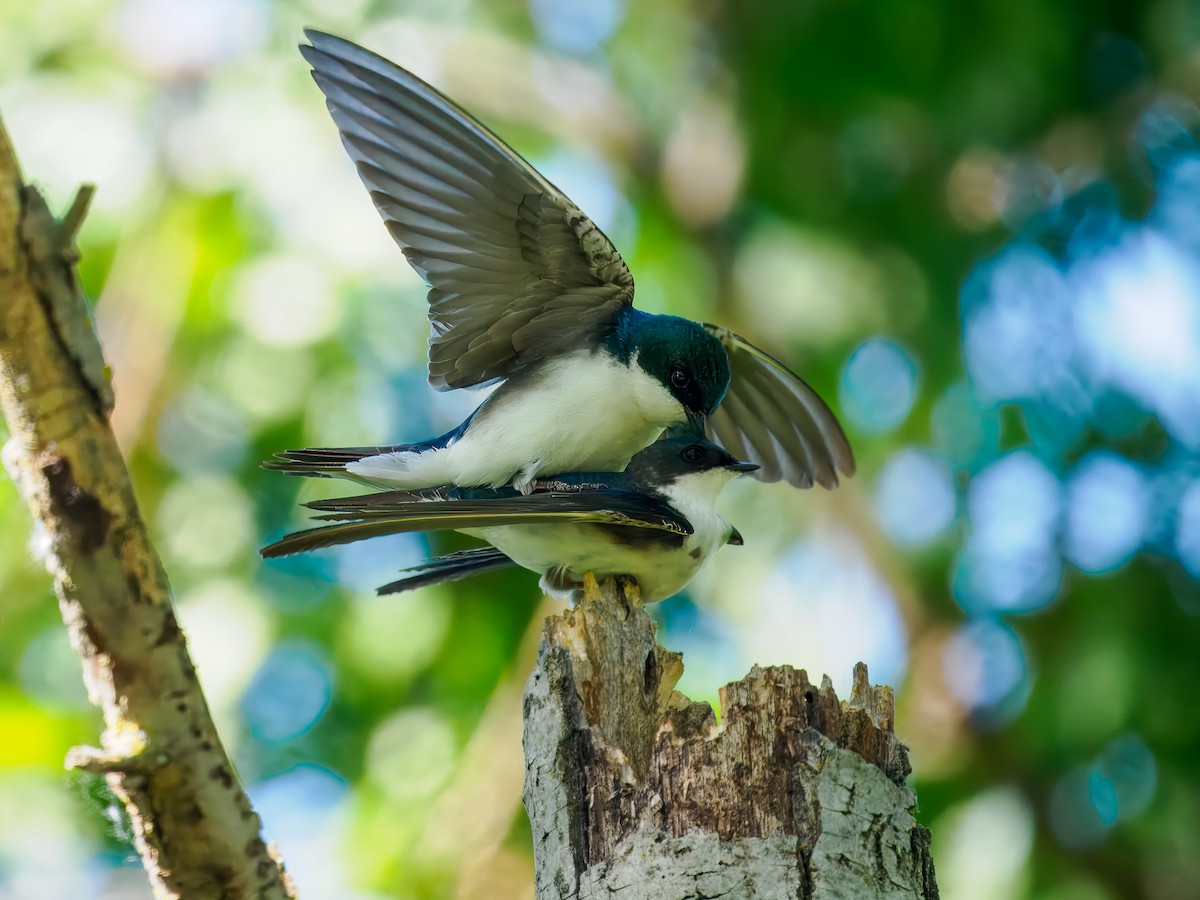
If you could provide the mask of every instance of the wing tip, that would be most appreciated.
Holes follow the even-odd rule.
[[[830,491],[835,490],[840,487],[843,478],[849,479],[856,474],[856,464],[852,454],[848,453],[840,459],[837,454],[831,453],[822,461],[820,468],[813,472],[806,466],[781,466],[770,460],[758,460],[763,467],[751,476],[762,483],[776,483],[782,481],[798,489],[805,490],[818,486]]]
[[[857,462],[852,448],[836,417],[833,420],[839,440],[832,446],[827,440],[826,447],[829,473],[831,484],[820,483],[829,490],[835,490],[840,484],[839,473],[846,479],[853,478],[857,471]]]
[[[303,30],[303,36],[309,43],[298,43],[298,50],[307,63],[315,70],[316,66],[316,60],[320,57],[329,55],[322,45],[328,46],[328,42],[340,40],[334,36],[306,26]]]
[[[308,40],[309,44],[299,44],[302,52],[307,49],[314,49],[320,52],[324,50],[321,45],[328,47],[339,45],[357,46],[346,39],[311,26],[303,26],[302,31],[304,38]]]
[[[857,467],[853,454],[843,437],[842,453],[833,448],[826,447],[826,456],[820,469],[814,474],[808,472],[804,473],[807,483],[802,485],[792,481],[795,486],[805,488],[810,488],[815,484],[820,486],[826,490],[832,491],[838,489],[841,485],[843,478],[848,479],[853,477],[856,473]]]
[[[330,60],[344,67],[356,66],[372,70],[379,74],[389,73],[393,71],[408,76],[407,72],[390,60],[348,39],[310,27],[305,27],[302,32],[310,44],[298,44],[302,56],[312,66],[314,76],[319,68],[318,63],[322,60]]]
[[[842,462],[838,464],[838,468],[846,478],[853,478],[857,471],[857,463],[847,444],[847,456]]]
[[[295,554],[300,551],[293,549],[288,549],[289,541],[285,538],[268,545],[259,550],[260,557],[264,559],[272,559],[279,558]]]

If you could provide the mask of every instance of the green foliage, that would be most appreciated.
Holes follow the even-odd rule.
[[[424,384],[424,291],[376,219],[295,46],[306,23],[353,38],[428,76],[512,142],[598,220],[630,263],[639,305],[733,327],[795,366],[845,417],[861,473],[833,495],[746,482],[730,490],[722,508],[747,541],[720,554],[686,596],[659,605],[663,642],[686,653],[685,691],[707,699],[755,662],[797,664],[844,687],[857,658],[900,691],[900,720],[946,898],[1200,897],[1199,724],[1188,689],[1200,679],[1200,509],[1197,406],[1166,391],[1200,361],[1200,293],[1188,187],[1200,56],[1200,12],[1186,0],[1093,3],[777,0],[748,4],[506,2],[381,4],[55,0],[0,10],[0,108],[27,170],[60,208],[81,180],[100,190],[81,237],[81,276],[96,307],[118,394],[115,425],[173,585],[200,676],[237,765],[306,897],[530,897],[529,834],[520,806],[519,696],[545,612],[532,575],[509,573],[390,599],[371,590],[423,556],[466,545],[457,535],[395,540],[265,564],[255,550],[301,520],[298,501],[337,494],[337,484],[282,478],[257,467],[274,449],[420,439],[455,425],[479,397],[435,394]],[[102,896],[108,884],[138,884],[129,849],[95,782],[64,787],[63,754],[96,731],[18,495],[2,482],[0,506],[0,896]],[[1153,301],[1097,345],[1076,324],[1100,296]],[[1173,257],[1167,269],[1128,250],[1161,237]],[[1092,263],[1129,266],[1124,294]],[[986,318],[1006,296],[1017,304],[1009,317]]]

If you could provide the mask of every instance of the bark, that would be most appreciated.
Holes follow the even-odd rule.
[[[6,467],[28,504],[37,530],[44,532],[45,559],[92,701],[103,710],[105,725],[100,748],[73,748],[66,765],[102,774],[129,814],[138,851],[157,897],[285,898],[293,895],[282,867],[260,837],[260,826],[216,732],[174,613],[166,575],[150,542],[109,422],[114,400],[102,354],[74,269],[74,237],[83,220],[91,190],[85,187],[63,220],[55,221],[38,191],[24,184],[6,132],[0,123],[0,404],[11,435],[3,454]]]
[[[707,704],[692,703],[673,689],[683,671],[681,656],[656,645],[654,624],[637,600],[636,589],[606,584],[603,593],[592,582],[581,605],[547,620],[538,664],[528,682],[524,701],[525,801],[533,832],[538,898],[801,898],[805,900],[937,897],[928,831],[914,821],[915,794],[903,784],[910,770],[905,749],[895,736],[892,689],[870,686],[865,665],[856,666],[850,701],[838,701],[827,676],[818,688],[792,667],[753,668],[746,678],[721,689],[722,723]]]

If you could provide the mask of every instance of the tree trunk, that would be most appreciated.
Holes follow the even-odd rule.
[[[92,189],[84,188],[63,221],[55,221],[38,191],[24,184],[4,128],[0,123],[0,403],[11,436],[4,448],[4,463],[27,502],[36,525],[47,535],[45,560],[92,700],[105,714],[102,748],[73,748],[67,765],[103,774],[130,817],[136,845],[157,898],[285,898],[293,895],[284,872],[260,837],[260,821],[252,809],[215,730],[173,611],[166,575],[147,535],[109,420],[113,399],[101,351],[74,270],[74,237],[82,221]]]
[[[910,770],[905,749],[894,734],[892,689],[870,686],[865,665],[856,665],[850,701],[839,702],[827,677],[818,688],[792,667],[753,668],[746,678],[721,689],[722,723],[707,704],[692,703],[673,689],[683,671],[681,656],[656,645],[654,625],[631,589],[606,584],[603,593],[590,581],[582,604],[547,620],[538,664],[528,682],[524,699],[525,803],[533,829],[537,898],[562,898],[802,898],[806,900],[937,897],[928,830],[914,821],[915,794],[903,784]]]

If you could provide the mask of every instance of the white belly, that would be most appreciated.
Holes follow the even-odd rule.
[[[683,410],[667,391],[636,365],[627,367],[597,354],[578,354],[550,364],[533,380],[510,392],[502,386],[477,415],[461,439],[447,449],[447,467],[455,484],[506,484],[519,474],[556,474],[575,471],[622,471],[634,454],[655,440],[665,427],[684,418]]]
[[[669,598],[683,589],[727,540],[728,526],[715,514],[701,523],[692,522],[696,530],[681,546],[642,541],[632,545],[614,542],[604,530],[588,525],[539,525],[494,527],[471,532],[491,543],[524,568],[543,574],[562,567],[569,579],[580,585],[585,572],[591,571],[599,579],[615,575],[632,576],[639,585],[643,602],[655,602]]]
[[[476,413],[465,433],[449,447],[418,452],[401,452],[365,458],[346,467],[351,476],[380,487],[415,489],[446,484],[502,486],[518,478],[584,471],[622,471],[635,453],[652,443],[667,426],[686,420],[683,408],[663,386],[634,363],[627,367],[601,353],[582,352],[546,363],[535,377],[516,386],[501,385]]]

